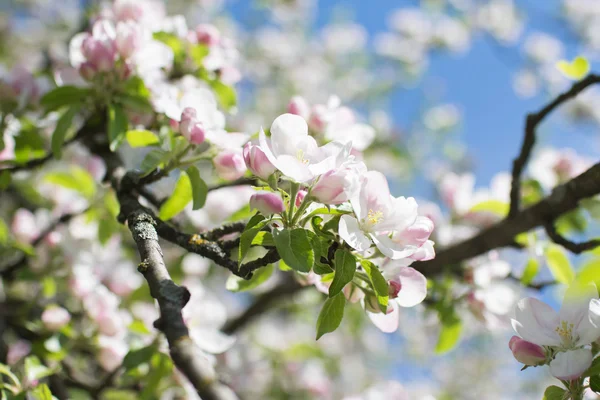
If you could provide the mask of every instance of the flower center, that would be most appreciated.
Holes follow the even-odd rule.
[[[298,149],[297,152],[296,156],[297,158],[301,163],[306,165],[309,164],[309,160],[305,158],[304,157],[304,152],[302,149]]]
[[[566,321],[561,321],[560,325],[555,329],[561,338],[565,347],[571,347],[576,339],[573,336],[573,332],[574,324],[570,323]]]
[[[366,220],[372,225],[376,225],[383,220],[383,212],[378,210],[376,211],[369,209]]]

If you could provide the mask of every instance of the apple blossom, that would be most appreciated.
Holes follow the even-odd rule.
[[[251,209],[257,209],[262,215],[268,216],[274,214],[283,212],[285,208],[283,201],[280,194],[272,192],[264,191],[259,191],[252,195],[249,202]]]
[[[359,179],[362,174],[366,173],[367,169],[364,163],[349,162],[336,169],[327,172],[319,177],[311,192],[311,196],[321,203],[328,204],[340,204],[350,199],[360,187],[360,183]]]
[[[186,107],[182,112],[179,123],[179,131],[190,143],[195,144],[200,144],[204,142],[205,138],[205,132],[204,125],[198,121],[197,116],[196,110],[190,107]]]
[[[70,321],[71,317],[70,313],[65,308],[57,306],[48,306],[41,315],[41,319],[44,325],[47,329],[52,331],[56,331],[60,329],[64,326]]]
[[[393,259],[406,258],[416,253],[422,243],[412,241],[404,242],[400,236],[395,240],[389,237],[390,233],[402,232],[417,221],[417,204],[414,198],[399,197],[395,198],[390,194],[387,181],[384,175],[376,171],[368,171],[364,176],[362,186],[357,194],[350,200],[356,217],[344,214],[339,221],[339,234],[350,246],[361,252],[365,252],[374,243],[384,255]]]
[[[219,30],[213,25],[209,24],[199,24],[195,29],[195,33],[197,42],[204,44],[210,47],[219,44],[220,39],[221,35]]]
[[[297,115],[289,114],[283,114],[275,119],[271,127],[271,136],[269,141],[261,129],[260,136],[260,145],[270,162],[285,175],[300,183],[309,182],[318,176],[339,166],[348,158],[350,146],[345,146],[339,142],[331,142],[319,148],[315,139],[308,135],[308,127],[305,120]]]
[[[522,339],[541,346],[549,346],[557,351],[557,355],[550,363],[551,373],[559,379],[573,379],[578,377],[590,366],[592,359],[591,349],[585,347],[600,337],[600,302],[596,286],[592,283],[585,285],[575,283],[568,288],[559,313],[555,312],[550,306],[534,298],[526,298],[519,301],[515,311],[515,318],[511,320],[513,328]]]
[[[0,152],[0,161],[10,160],[14,158],[15,156],[15,141],[12,135],[8,134],[9,133],[3,133],[4,147]],[[1,166],[0,169],[2,168]]]
[[[301,96],[293,96],[287,106],[287,110],[290,114],[294,114],[300,116],[306,120],[310,119],[310,108],[306,100]]]
[[[122,58],[127,59],[133,55],[136,50],[140,47],[143,37],[142,27],[138,24],[130,20],[123,22],[119,22],[116,27],[115,45],[117,51]]]
[[[228,180],[234,180],[243,176],[247,169],[241,149],[229,149],[223,151],[213,158],[213,162],[217,175],[223,179]]]
[[[301,207],[300,206],[304,200],[308,192],[305,190],[299,190],[296,196],[295,202],[295,206],[297,207]]]
[[[264,180],[266,180],[274,173],[276,169],[266,156],[264,152],[260,147],[261,146],[254,145],[249,142],[243,147],[243,155],[245,163],[248,169],[255,175]]]

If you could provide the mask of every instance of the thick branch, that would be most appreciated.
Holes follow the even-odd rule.
[[[128,211],[127,220],[129,228],[136,243],[142,260],[138,269],[142,272],[148,283],[152,297],[157,300],[160,310],[160,319],[155,322],[155,326],[164,333],[169,343],[170,353],[174,363],[178,368],[190,381],[194,386],[200,397],[205,400],[221,400],[238,399],[234,392],[228,387],[218,381],[216,372],[210,362],[189,336],[189,331],[183,320],[182,310],[189,300],[190,294],[186,288],[176,285],[171,278],[164,262],[153,217],[142,210]]]
[[[591,74],[584,79],[576,83],[567,91],[558,96],[550,103],[536,113],[529,113],[526,118],[525,134],[519,155],[513,162],[512,179],[512,183],[510,195],[510,203],[509,218],[515,218],[520,208],[521,186],[521,176],[531,154],[531,152],[536,140],[536,128],[550,113],[560,105],[568,100],[573,98],[588,87],[592,85],[600,82],[600,75]]]
[[[487,228],[471,238],[451,246],[438,252],[435,259],[413,264],[416,269],[429,276],[441,273],[447,267],[451,268],[461,262],[485,253],[494,249],[510,246],[514,241],[515,236],[519,234],[555,221],[561,215],[578,207],[578,202],[583,199],[600,194],[600,162],[570,181],[555,188],[550,195],[538,203],[524,210],[518,212],[514,217],[503,220]]]

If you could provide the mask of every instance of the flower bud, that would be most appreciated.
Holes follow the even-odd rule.
[[[307,191],[305,190],[299,190],[296,196],[295,203],[296,207],[300,207],[300,206],[307,194]]]
[[[179,131],[190,143],[195,144],[200,144],[204,142],[205,138],[205,130],[203,124],[197,120],[196,114],[196,110],[190,107],[186,107],[182,112],[179,124]]]
[[[270,192],[266,191],[259,191],[251,196],[249,203],[251,209],[257,209],[262,215],[269,216],[278,213],[282,213],[285,209],[283,201],[279,193]]]
[[[348,200],[351,195],[353,190],[357,188],[358,182],[358,177],[350,169],[344,168],[345,169],[331,170],[321,176],[311,192],[311,196],[315,198],[318,201],[325,204],[340,204]]]
[[[29,341],[19,339],[14,343],[9,345],[6,357],[6,361],[10,366],[15,364],[30,353],[32,348]]]
[[[306,100],[301,96],[294,96],[290,101],[287,108],[289,113],[301,116],[303,118],[306,120],[310,117],[310,109],[308,104]]]
[[[228,180],[234,180],[243,176],[247,169],[244,160],[244,158],[240,151],[236,150],[225,150],[212,159],[217,173],[222,178]]]
[[[97,71],[102,72],[110,71],[114,66],[116,58],[116,50],[112,41],[108,40],[102,40],[98,39],[93,36],[88,36],[83,41],[81,50],[86,59],[94,66]]]
[[[526,341],[517,336],[513,336],[509,342],[509,346],[516,360],[524,364],[533,366],[538,365],[546,361],[546,355],[544,349],[540,346],[536,344]]]
[[[57,331],[67,324],[68,324],[71,318],[70,313],[64,308],[57,306],[50,306],[44,310],[41,316],[41,320],[46,328],[51,331]]]
[[[132,56],[134,52],[138,49],[141,43],[143,35],[141,28],[138,24],[132,21],[127,21],[117,23],[115,42],[116,49],[122,59],[127,59]]]
[[[268,159],[263,151],[260,147],[261,146],[253,145],[249,142],[243,147],[243,157],[246,165],[249,170],[255,175],[264,180],[267,180],[270,175],[274,173],[276,169],[273,165]]]
[[[107,371],[112,371],[121,366],[123,360],[128,351],[127,346],[122,339],[100,335],[98,341],[99,349],[98,360],[101,366]]]
[[[82,63],[79,67],[79,73],[82,78],[88,81],[90,81],[95,77],[97,72],[95,66],[91,63],[88,61]]]
[[[221,35],[219,30],[213,25],[209,24],[201,24],[196,27],[195,31],[198,43],[204,44],[210,47],[216,45],[220,42]]]
[[[394,236],[393,240],[408,244],[419,246],[423,245],[429,238],[434,228],[433,221],[427,217],[423,216],[418,216],[413,224]]]
[[[399,293],[402,288],[402,285],[400,280],[401,279],[395,278],[388,282],[389,286],[389,299],[393,299],[397,298]]]

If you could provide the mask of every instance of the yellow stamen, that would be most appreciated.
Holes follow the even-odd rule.
[[[302,149],[298,149],[300,150],[297,150],[297,155],[296,155],[298,160],[304,164],[309,164],[309,160],[304,158],[304,152]]]
[[[379,223],[383,218],[383,212],[379,211],[375,211],[371,209],[369,209],[367,216],[367,220],[370,224],[374,225]]]
[[[562,340],[565,346],[568,346],[572,344],[574,339],[573,336],[573,332],[574,324],[566,322],[567,321],[561,321],[561,324],[554,330],[558,333]]]

